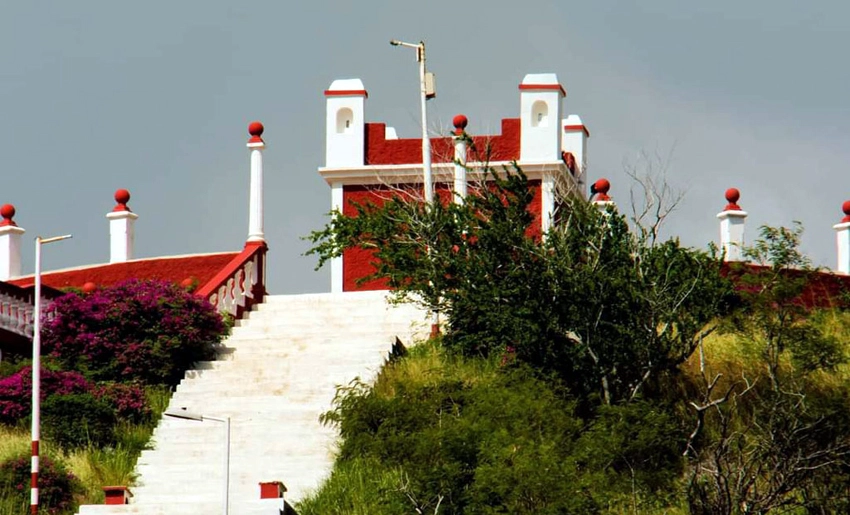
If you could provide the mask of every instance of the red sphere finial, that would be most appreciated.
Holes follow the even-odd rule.
[[[16,211],[15,207],[11,204],[4,204],[0,209],[0,215],[4,219],[0,222],[0,226],[16,226],[17,224],[13,221]]]
[[[261,142],[263,141],[261,137],[264,131],[264,127],[262,123],[258,121],[252,121],[248,126],[248,131],[251,136],[249,142]]]
[[[606,178],[601,178],[591,185],[591,194],[596,196],[595,200],[600,201],[610,201],[610,198],[607,194],[610,189],[610,183]]]
[[[842,223],[849,222],[850,222],[850,200],[846,200],[842,205],[842,210],[845,215],[843,219],[842,218]]]
[[[468,124],[468,119],[464,114],[459,114],[454,116],[452,122],[455,128],[455,133],[459,135],[463,133]]]
[[[728,203],[724,210],[725,211],[742,211],[741,207],[737,203],[740,198],[740,191],[736,188],[728,188],[725,193],[725,198]]]
[[[83,293],[89,294],[93,292],[97,289],[97,285],[93,282],[86,282],[82,287],[81,289]]]
[[[124,189],[119,189],[115,191],[114,198],[117,205],[113,208],[113,212],[122,211],[131,211],[127,205],[130,199],[130,194],[128,190]]]

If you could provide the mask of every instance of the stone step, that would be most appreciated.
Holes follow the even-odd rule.
[[[212,498],[208,496],[188,496],[178,499],[167,498],[157,501],[155,497],[152,502],[144,504],[112,505],[85,505],[80,507],[79,515],[194,515],[219,513],[223,512],[221,499],[221,494],[219,490]],[[229,514],[234,515],[280,515],[282,507],[282,499],[268,499],[267,500],[235,501],[231,500]]]
[[[231,417],[231,495],[233,510],[259,493],[258,481],[282,480],[287,486],[292,500],[298,500],[317,486],[330,471],[337,442],[336,429],[320,425],[319,416],[330,410],[338,385],[347,385],[356,377],[371,381],[384,362],[397,336],[408,346],[416,336],[426,337],[429,326],[425,312],[410,306],[390,307],[385,303],[386,292],[364,292],[360,293],[271,296],[235,325],[231,335],[217,348],[218,361],[201,362],[187,374],[174,393],[168,408],[171,412],[183,407],[194,413]],[[150,511],[115,512],[149,514],[211,513],[217,508],[209,497],[220,493],[221,465],[223,454],[223,426],[218,422],[181,420],[165,417],[154,431],[151,449],[143,451],[137,463],[138,484],[133,506]],[[178,511],[188,505],[196,511]],[[91,514],[112,512],[87,511]]]

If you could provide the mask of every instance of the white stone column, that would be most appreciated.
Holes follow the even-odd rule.
[[[844,274],[850,274],[850,200],[843,202],[842,209],[845,215],[841,222],[832,227],[836,230],[837,252],[837,272]]]
[[[331,293],[343,293],[343,256],[331,258]],[[343,183],[336,182],[331,185],[332,199],[332,204],[331,208],[332,212],[343,213],[344,192]]]
[[[127,205],[130,198],[130,193],[125,189],[120,189],[115,192],[115,200],[117,204],[110,213],[106,215],[110,225],[110,263],[116,263],[125,262],[134,258],[134,224],[139,215],[133,213]]]
[[[725,196],[728,203],[722,212],[718,213],[717,217],[720,221],[720,247],[724,254],[724,261],[744,261],[743,255],[745,222],[748,213],[743,211],[737,203],[740,197],[740,192],[735,188],[731,188],[726,191]]]
[[[467,194],[468,189],[466,160],[467,162],[467,138],[465,131],[468,121],[466,116],[460,114],[453,117],[453,124],[455,128],[454,143],[454,203],[462,203]]]
[[[21,275],[21,235],[25,233],[24,229],[17,226],[13,219],[16,211],[13,205],[9,204],[5,204],[0,209],[0,215],[4,218],[0,222],[0,280],[4,281],[17,277]]]
[[[261,242],[265,241],[264,235],[263,218],[263,156],[262,152],[265,147],[264,141],[261,137],[264,131],[263,125],[256,121],[249,124],[249,133],[251,137],[248,142],[247,146],[250,150],[250,175],[249,226],[248,242]]]

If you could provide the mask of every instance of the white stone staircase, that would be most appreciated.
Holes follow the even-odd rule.
[[[410,305],[390,306],[385,300],[385,292],[359,292],[355,293],[270,296],[234,328],[232,335],[225,341],[218,361],[199,363],[178,386],[169,405],[169,412],[186,408],[186,412],[231,418],[230,511],[231,515],[278,514],[280,499],[259,500],[259,482],[281,481],[287,486],[286,501],[295,502],[317,487],[330,471],[335,451],[336,430],[320,425],[318,415],[330,409],[337,385],[347,384],[357,376],[370,382],[385,359],[397,335],[406,344],[427,335],[426,313]],[[220,513],[222,509],[224,442],[224,424],[212,421],[194,421],[163,417],[153,434],[153,448],[142,453],[136,467],[137,479],[130,505],[82,505],[79,515],[112,514],[178,515]]]

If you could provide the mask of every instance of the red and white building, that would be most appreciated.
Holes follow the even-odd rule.
[[[586,196],[585,173],[589,132],[577,114],[565,116],[563,105],[566,92],[555,74],[528,74],[519,85],[519,117],[502,119],[500,134],[463,136],[469,120],[461,114],[454,118],[454,134],[431,138],[431,156],[435,194],[444,201],[461,198],[466,194],[468,184],[479,182],[484,165],[498,170],[515,162],[529,178],[534,194],[532,207],[535,217],[534,232],[543,233],[552,225],[557,191]],[[423,180],[422,140],[418,138],[398,138],[395,129],[383,123],[366,123],[367,91],[360,79],[335,80],[326,91],[326,142],[325,165],[318,171],[331,188],[331,208],[349,216],[356,212],[351,202],[378,202],[401,190],[422,194]],[[382,283],[374,281],[358,285],[355,281],[371,273],[372,253],[352,248],[331,263],[332,292],[384,288]]]

